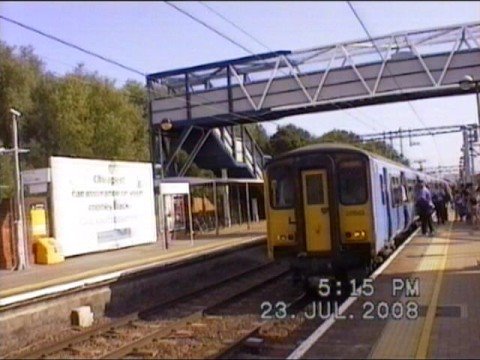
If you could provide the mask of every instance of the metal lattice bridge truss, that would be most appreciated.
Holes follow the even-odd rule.
[[[152,98],[152,124],[156,125],[166,117],[179,126],[193,125],[211,127],[278,119],[284,116],[390,102],[460,94],[464,93],[457,84],[466,74],[480,80],[480,22],[426,30],[396,33],[367,40],[354,41],[298,51],[279,51],[182,69],[147,75],[147,80]]]

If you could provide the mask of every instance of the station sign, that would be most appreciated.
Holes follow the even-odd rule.
[[[35,195],[46,194],[48,190],[48,183],[51,181],[50,170],[49,168],[39,168],[41,169],[25,170],[21,172],[22,183],[26,188],[28,195]]]
[[[50,182],[50,169],[48,168],[40,168],[42,169],[27,170],[21,171],[22,181],[24,185],[43,184]]]
[[[69,256],[147,243],[156,242],[156,222],[154,204],[153,177],[151,164],[145,163],[84,159],[60,157],[50,157],[52,199],[54,220],[54,236],[62,248],[64,256]]]

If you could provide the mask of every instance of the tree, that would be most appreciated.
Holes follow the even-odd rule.
[[[245,126],[247,130],[252,136],[255,141],[259,146],[265,154],[267,154],[271,153],[271,151],[269,137],[264,127],[260,124],[255,123],[253,124],[249,124],[245,125]]]
[[[79,67],[72,72],[61,78],[45,75],[34,97],[35,101],[35,114],[27,123],[25,134],[28,144],[32,149],[31,154],[36,166],[46,166],[48,157],[54,155],[119,160],[146,161],[148,158],[147,123],[143,116],[143,110],[136,104],[132,103],[128,93],[115,88],[113,82],[94,73],[89,73]]]
[[[322,135],[315,140],[315,142],[323,143],[324,142],[331,142],[351,144],[355,145],[360,144],[361,140],[360,136],[352,132],[344,130],[339,130],[335,129]]]
[[[146,87],[141,83],[137,81],[133,80],[127,80],[122,89],[131,104],[132,104],[142,111],[143,117],[148,122],[148,102],[149,104],[148,93]]]
[[[287,125],[278,127],[276,133],[273,134],[270,139],[270,147],[273,155],[278,155],[285,152],[307,145],[312,144],[315,139],[309,132],[296,126],[292,124]]]
[[[213,178],[216,176],[212,170],[204,169],[199,167],[193,162],[187,170],[185,175],[187,176],[198,177],[209,178]],[[184,150],[180,150],[176,155],[175,162],[178,170],[182,169],[186,163],[188,159],[188,153]]]
[[[30,47],[13,48],[0,41],[0,146],[11,147],[11,115],[8,110],[13,107],[22,112],[23,116],[19,124],[19,146],[29,148],[31,152],[22,157],[22,168],[43,167],[48,166],[48,157],[53,155],[120,160],[145,161],[149,160],[148,133],[148,102],[144,86],[134,81],[129,81],[120,89],[116,88],[113,80],[100,76],[95,72],[88,72],[81,64],[64,76],[56,76],[45,71],[43,64]],[[13,175],[11,160],[8,156],[0,156],[0,198],[8,196],[12,193]]]
[[[43,63],[33,52],[33,47],[23,47],[17,48],[8,46],[3,42],[0,41],[0,144],[8,147],[12,146],[11,119],[10,108],[14,108],[22,112],[25,118],[30,114],[32,107],[32,94],[35,90],[43,69]],[[21,122],[18,128],[22,128],[24,122]]]
[[[32,111],[33,103],[31,97],[35,90],[43,70],[43,64],[39,58],[34,55],[32,47],[22,47],[18,48],[7,46],[4,42],[0,41],[0,147],[7,147],[8,148],[13,146],[12,135],[12,116],[10,112],[10,108],[14,108],[22,112],[23,119],[27,118]],[[11,155],[0,155],[0,199],[13,196],[14,188],[14,183],[13,160]],[[19,125],[19,134],[22,135],[25,122],[20,120]],[[24,147],[23,139],[20,137],[19,141],[20,147]]]
[[[315,141],[320,143],[325,142],[332,142],[350,144],[363,149],[390,159],[404,164],[409,166],[409,161],[404,157],[397,152],[392,146],[385,143],[381,141],[362,143],[361,137],[353,132],[349,132],[344,130],[333,130],[327,133],[326,133],[321,136]]]

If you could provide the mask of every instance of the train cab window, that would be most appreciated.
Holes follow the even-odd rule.
[[[272,171],[270,175],[271,180],[270,183],[270,192],[271,206],[278,209],[281,208],[289,208],[293,207],[294,201],[294,194],[293,179],[290,175],[287,170],[283,169],[277,169]]]
[[[356,205],[365,203],[367,200],[367,186],[365,166],[363,162],[359,160],[352,161],[343,161],[338,164],[338,168],[340,197],[340,202],[344,205]]]
[[[323,178],[323,174],[312,174],[306,176],[306,183],[307,201],[308,205],[320,204],[324,204]]]

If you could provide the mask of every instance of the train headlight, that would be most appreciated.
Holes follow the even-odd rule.
[[[278,241],[288,241],[292,242],[296,239],[295,238],[294,234],[287,234],[289,235],[281,234],[283,235],[278,235],[277,238]]]
[[[366,231],[362,230],[357,230],[353,232],[353,238],[358,240],[363,239],[367,238],[366,237]]]

